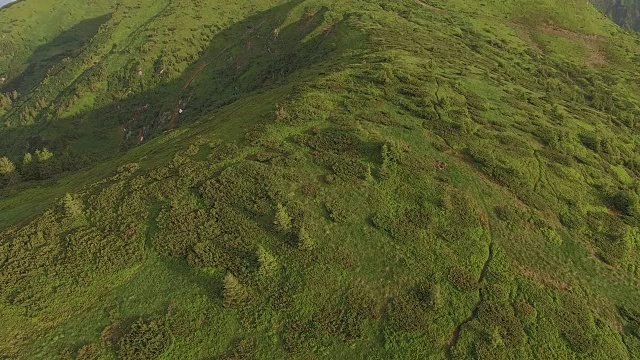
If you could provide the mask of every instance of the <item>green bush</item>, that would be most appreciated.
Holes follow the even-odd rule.
[[[511,349],[519,348],[524,345],[526,336],[523,325],[513,312],[513,308],[508,304],[485,301],[480,304],[478,311],[478,320],[489,329],[496,329],[505,346]]]
[[[630,216],[636,216],[640,214],[640,198],[631,188],[626,190],[619,190],[610,195],[608,200],[610,205],[619,212],[625,215]]]
[[[119,359],[133,360],[156,359],[160,356],[170,347],[173,340],[169,331],[163,319],[156,318],[150,319],[139,319],[131,325],[128,332],[122,336],[118,342],[118,348],[117,353]]]
[[[465,292],[474,291],[478,289],[479,285],[477,280],[473,274],[467,270],[460,267],[456,266],[450,269],[448,276],[448,279],[454,286],[457,290]]]

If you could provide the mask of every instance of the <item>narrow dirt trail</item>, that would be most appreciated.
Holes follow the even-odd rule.
[[[441,12],[445,10],[436,7],[421,0],[416,0],[416,3],[431,10],[438,12]]]

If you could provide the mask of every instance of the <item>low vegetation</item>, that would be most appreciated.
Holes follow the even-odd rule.
[[[14,35],[30,24],[24,12],[41,7],[26,0],[1,10],[0,32],[12,38],[13,60],[0,59],[0,72],[6,72],[0,114],[4,124],[0,149],[0,358],[52,359],[439,358],[638,358],[640,354],[640,172],[636,35],[620,29],[583,1],[341,1],[140,1],[102,2],[102,14],[65,15],[41,50],[28,48]],[[91,21],[96,33],[72,49],[68,33],[88,25]],[[50,6],[70,10],[77,1],[65,0]]]

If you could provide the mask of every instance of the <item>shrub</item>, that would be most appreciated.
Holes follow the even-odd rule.
[[[509,223],[517,223],[520,219],[520,215],[517,208],[511,205],[507,205],[505,206],[498,206],[494,208],[494,212],[499,219]]]
[[[640,213],[640,199],[634,191],[629,189],[630,190],[619,190],[615,192],[609,196],[609,202],[612,207],[621,213],[628,216],[635,216]]]
[[[398,143],[388,142],[381,146],[381,160],[380,174],[383,178],[387,178],[394,174],[398,165],[402,162],[404,156],[403,151]]]
[[[638,339],[640,339],[640,312],[623,306],[618,307],[618,311],[622,317],[627,323],[628,330],[632,335]]]
[[[460,291],[468,292],[469,291],[473,291],[478,289],[478,284],[477,280],[472,273],[465,269],[457,266],[451,269],[448,276],[448,280]]]
[[[592,351],[596,344],[595,337],[596,335],[595,326],[591,312],[585,303],[581,300],[575,297],[566,297],[563,311],[557,318],[558,325],[564,338],[568,343],[572,350],[579,354],[587,354]]]
[[[542,228],[540,231],[546,240],[551,244],[555,246],[560,246],[563,242],[561,235],[557,233],[554,229],[550,228]]]
[[[251,338],[245,338],[235,342],[230,350],[225,354],[216,358],[218,360],[236,360],[251,359],[255,359],[259,347],[258,340]]]
[[[329,218],[333,221],[338,223],[346,221],[348,217],[348,212],[344,208],[337,200],[333,199],[328,199],[324,204],[324,206],[329,215]]]
[[[375,298],[375,293],[364,284],[357,282],[350,286],[343,292],[328,301],[323,302],[319,307],[319,311],[315,315],[315,321],[322,330],[329,334],[338,336],[345,340],[353,340],[361,337],[364,324],[369,320],[374,320],[380,317],[379,299]]]
[[[386,312],[386,318],[391,331],[398,332],[410,332],[422,330],[427,326],[427,320],[426,311],[429,309],[423,305],[415,293],[407,292],[392,299],[389,303]]]
[[[15,170],[15,165],[6,157],[0,157],[0,175],[3,175],[13,173]]]
[[[481,303],[478,310],[478,318],[482,323],[487,325],[491,329],[496,329],[506,346],[513,348],[522,346],[524,344],[525,336],[524,328],[521,322],[513,313],[512,307],[508,304],[500,304],[490,301],[486,301]]]
[[[569,229],[578,230],[584,227],[585,223],[584,217],[578,209],[566,207],[563,207],[559,213],[559,218],[561,223]]]
[[[118,342],[118,358],[136,360],[157,359],[170,345],[172,340],[168,329],[162,319],[156,318],[146,320],[140,319],[131,325],[129,330]]]
[[[439,285],[426,282],[422,282],[417,284],[411,289],[411,293],[415,298],[421,306],[427,309],[436,310],[442,307],[443,301],[441,290]]]

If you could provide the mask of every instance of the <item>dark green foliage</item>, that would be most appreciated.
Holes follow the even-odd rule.
[[[417,284],[400,295],[392,299],[389,303],[385,315],[390,328],[389,331],[398,332],[411,332],[424,330],[430,325],[429,322],[433,312],[441,308],[444,301],[439,285],[421,282]]]
[[[630,189],[624,190],[619,190],[614,193],[609,197],[609,201],[612,207],[622,214],[629,216],[636,216],[640,215],[640,198],[634,190]]]
[[[559,216],[561,223],[569,229],[578,230],[582,229],[585,225],[585,221],[583,216],[578,209],[569,207],[563,207],[560,211]]]
[[[170,333],[163,319],[157,318],[139,319],[132,324],[129,329],[119,340],[117,346],[118,348],[117,353],[119,359],[134,359],[147,360],[156,359],[166,351],[173,341]]]
[[[424,307],[416,296],[412,294],[406,294],[400,297],[395,298],[389,303],[386,315],[390,326],[394,331],[418,331],[425,328],[427,324],[428,318],[425,313],[428,308]]]
[[[636,338],[640,339],[640,313],[632,309],[629,309],[625,307],[618,308],[620,314],[627,323],[627,328],[624,330],[629,333]]]
[[[219,356],[214,359],[218,360],[239,360],[246,359],[255,358],[259,345],[256,339],[250,338],[245,338],[234,342],[234,343],[230,350],[226,354]]]
[[[593,350],[595,346],[595,338],[596,334],[594,321],[590,312],[580,300],[574,299],[569,299],[565,306],[565,310],[557,320],[562,331],[562,335],[568,343],[572,350],[580,354],[587,354]]]
[[[604,213],[589,212],[587,215],[587,221],[590,232],[590,240],[599,250],[599,256],[607,262],[613,264],[618,264],[623,261],[626,256],[628,256],[628,251],[634,246],[629,227],[620,219],[615,215]]]
[[[640,30],[640,18],[639,14],[640,8],[640,4],[634,1],[626,1],[622,2],[610,0],[591,0],[592,3],[597,6],[617,23],[628,28],[636,30]]]
[[[473,274],[467,270],[463,268],[455,266],[451,269],[448,274],[448,279],[451,283],[457,290],[466,292],[475,290],[478,288],[478,284],[477,280]]]
[[[284,348],[288,353],[295,354],[303,354],[312,352],[313,334],[317,330],[314,323],[310,320],[298,319],[294,319],[287,322],[284,326],[280,339],[282,342]]]
[[[321,331],[325,332],[330,335],[339,337],[346,341],[355,340],[359,338],[363,335],[363,327],[370,321],[377,320],[380,316],[380,303],[373,290],[366,287],[366,284],[356,283],[346,289],[335,295],[327,302],[318,304],[318,310],[314,315],[314,321]]]
[[[508,205],[504,206],[499,206],[494,209],[496,216],[500,219],[506,222],[512,223],[516,223],[521,220],[521,216],[518,209],[515,206]]]
[[[383,211],[375,214],[372,219],[373,225],[380,229],[385,231],[391,236],[400,241],[407,241],[414,240],[420,235],[420,231],[430,228],[431,222],[431,215],[428,210],[422,207],[412,207],[414,208],[400,209],[394,212]]]
[[[324,203],[324,207],[328,214],[330,220],[338,223],[346,221],[349,217],[348,213],[345,209],[343,204],[341,204],[341,201],[333,198],[330,198]]]
[[[501,304],[488,301],[480,304],[478,311],[478,320],[487,325],[489,331],[496,330],[505,346],[511,349],[517,349],[524,345],[526,335],[522,324],[518,318],[514,315],[512,307],[508,304]]]

